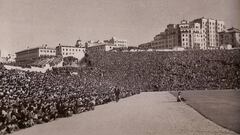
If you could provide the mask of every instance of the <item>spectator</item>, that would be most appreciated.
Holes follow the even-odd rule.
[[[78,69],[74,68],[56,68],[52,71],[48,71],[45,73],[32,72],[15,70],[7,70],[0,64],[0,134],[10,133],[20,129],[30,127],[34,125],[49,122],[62,117],[69,117],[73,115],[87,111],[93,110],[94,106],[103,104],[140,93],[142,91],[180,90],[205,89],[231,89],[240,88],[240,55],[239,50],[223,51],[216,50],[214,51],[206,51],[166,52],[147,52],[123,53],[113,52],[94,54],[89,54],[88,58],[91,63],[86,67]],[[112,86],[117,86],[114,92],[111,90]],[[77,76],[70,72],[78,72]]]
[[[120,98],[119,97],[120,93],[120,89],[116,87],[114,89],[115,98],[116,102],[118,102]]]

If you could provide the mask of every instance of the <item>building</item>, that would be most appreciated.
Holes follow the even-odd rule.
[[[196,19],[191,22],[198,23],[200,24],[200,26],[202,34],[202,39],[203,47],[206,49],[214,49],[219,48],[219,34],[217,33],[224,31],[225,27],[224,22],[222,21],[217,20],[208,18],[201,17],[203,18]]]
[[[151,49],[169,49],[173,48],[177,46],[179,46],[179,31],[177,27],[178,26],[174,24],[170,24],[168,25],[167,26],[167,27],[164,32],[162,32],[154,37],[154,39],[151,43]]]
[[[115,38],[116,37],[113,37],[109,40],[104,40],[104,43],[112,44],[117,47],[127,47],[128,45],[127,44],[127,40],[123,40]]]
[[[7,61],[10,62],[17,62],[15,61],[16,59],[16,54],[8,54]]]
[[[85,46],[87,47],[91,47],[100,45],[107,44],[103,42],[105,41],[99,41],[101,40],[95,41],[90,40],[90,41],[85,42]]]
[[[142,44],[138,47],[148,49],[146,48],[155,49],[172,49],[182,47],[186,49],[195,49],[200,48],[198,49],[203,49],[203,47],[201,47],[201,33],[200,24],[196,23],[189,22],[185,20],[184,20],[179,24],[171,24],[167,25],[167,27],[164,32],[162,32],[154,37],[153,39],[155,39],[153,41],[143,44]]]
[[[123,49],[128,47],[127,44],[127,40],[121,40],[114,37],[113,36],[110,40],[106,40],[102,41],[99,40],[95,42],[93,41],[89,41],[84,44],[87,46],[87,50],[90,52],[103,51],[110,51],[114,49],[119,49],[123,48]]]
[[[82,40],[77,40],[77,41],[75,45],[76,46],[70,46],[58,44],[60,45],[56,47],[56,55],[64,57],[68,57],[71,56],[77,58],[79,60],[83,58],[85,53],[85,45],[80,41]]]
[[[205,49],[202,43],[202,34],[201,30],[200,25],[199,23],[189,22],[185,20],[182,20],[180,24],[178,24],[178,25],[180,40],[178,41],[179,45],[177,46],[185,48],[186,49]]]
[[[177,48],[181,47],[187,49],[215,49],[219,48],[219,39],[220,41],[219,33],[225,30],[224,22],[222,21],[211,19],[204,18],[200,18],[189,22],[185,20],[183,20],[178,24],[171,24],[167,25],[167,27],[164,32],[161,32],[154,37],[153,41],[139,45],[140,48],[161,49],[170,49]]]
[[[101,44],[93,46],[88,47],[88,51],[91,52],[99,52],[110,51],[114,49],[115,47],[116,49],[116,46],[112,44],[102,43],[104,44]]]
[[[153,40],[154,41],[149,42],[139,45],[139,48],[144,49],[172,49],[172,48],[180,46],[179,40],[180,40],[178,25],[173,24],[169,24],[168,26],[167,24],[167,27],[164,32],[162,32],[154,37]]]
[[[179,45],[179,32],[178,25],[174,24],[169,24],[168,26],[167,24],[167,29],[165,29],[165,39],[166,37],[165,42],[165,46],[164,48],[170,49],[176,47],[180,46]]]
[[[2,56],[4,55],[0,49],[0,62],[2,63],[6,63],[15,62],[16,55],[14,54],[9,54],[6,56]]]
[[[168,47],[167,42],[167,34],[165,32],[161,32],[161,33],[155,36],[153,41],[152,41],[147,44],[151,44],[152,45],[147,45],[151,47],[151,49],[154,48],[155,49],[159,49],[168,48],[167,45]]]
[[[240,48],[240,30],[232,27],[233,28],[230,28],[226,30],[219,33],[219,37],[220,45],[222,48],[229,48],[231,47],[226,47],[230,45],[234,48]]]
[[[22,51],[16,52],[16,62],[21,64],[22,63],[29,63],[40,57],[45,56],[55,56],[56,54],[56,50],[53,48],[48,48],[46,44],[45,46],[33,48],[30,48]]]
[[[142,44],[141,44],[137,47],[140,49],[145,49],[145,50],[149,48],[153,48],[151,47],[152,43],[151,42],[147,42]]]

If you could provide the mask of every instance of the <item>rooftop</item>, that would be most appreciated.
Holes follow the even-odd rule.
[[[227,28],[227,32],[235,32],[239,33],[240,31],[239,29],[232,27],[228,29]]]
[[[56,47],[64,47],[77,48],[86,48],[84,47],[80,47],[72,46],[64,45],[60,45]]]
[[[16,52],[16,54],[19,53],[32,50],[39,49],[46,49],[55,50],[55,48],[43,47],[42,45],[41,47],[27,48],[27,49]]]

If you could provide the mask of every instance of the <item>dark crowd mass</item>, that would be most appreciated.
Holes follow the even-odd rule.
[[[209,89],[207,90],[222,89],[240,89],[240,52],[239,48],[234,50],[197,50],[189,51],[167,52],[126,52],[122,53],[118,52],[109,52],[94,54],[90,55],[92,60],[93,66],[97,67],[103,70],[105,77],[104,79],[110,81],[118,83],[122,86],[126,87],[129,89],[137,89],[143,91],[155,91],[198,90],[202,90]]]
[[[1,64],[0,73],[0,135],[6,134],[38,124],[50,122],[58,118],[67,117],[87,111],[94,110],[95,106],[107,103],[137,94],[143,91],[158,91],[181,90],[223,89],[240,89],[240,50],[223,51],[216,50],[214,51],[195,51],[173,52],[114,52],[89,54],[87,62],[90,64],[82,68],[55,68],[45,73],[21,71],[19,70],[7,70]]]
[[[13,132],[21,129],[30,127],[36,124],[46,123],[62,117],[69,117],[75,114],[81,113],[87,111],[94,110],[94,106],[104,104],[115,100],[115,89],[123,89],[112,85],[113,84],[102,84],[93,78],[91,78],[92,74],[86,72],[81,75],[77,75],[73,74],[69,71],[63,70],[66,72],[55,70],[52,72],[43,73],[33,72],[28,72],[16,70],[7,70],[1,67],[0,74],[0,97],[1,101],[0,104],[1,108],[0,117],[0,135]],[[121,98],[125,97],[130,96],[135,93],[123,90],[121,90]],[[99,76],[101,77],[101,73]]]

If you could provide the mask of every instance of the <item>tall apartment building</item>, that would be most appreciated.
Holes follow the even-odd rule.
[[[167,37],[165,33],[166,32],[161,32],[161,33],[155,36],[153,41],[146,43],[141,45],[142,47],[148,49],[146,48],[157,49],[167,48],[167,42],[166,44],[167,40]]]
[[[190,22],[183,20],[178,24],[169,24],[165,30],[165,31],[155,36],[153,41],[143,44],[142,44],[138,47],[142,48],[163,49],[172,49],[176,47],[182,47],[186,49],[214,49],[219,47],[219,32],[223,31],[225,28],[224,23],[225,22],[212,19],[203,18],[199,18],[194,20]]]
[[[200,24],[198,23],[190,22],[186,22],[188,21],[184,20],[179,24],[178,25],[180,36],[180,40],[179,42],[181,47],[188,49],[205,49],[203,45],[202,44],[202,33],[200,28]]]
[[[169,24],[165,30],[166,31],[162,32],[154,37],[154,39],[151,43],[151,48],[154,49],[169,49],[179,46],[179,35],[179,31],[177,27],[177,25],[173,24]]]
[[[225,27],[224,22],[222,21],[217,20],[208,18],[201,17],[203,18],[196,19],[191,22],[198,23],[200,24],[200,26],[202,34],[202,45],[203,45],[205,49],[214,49],[219,47],[219,34],[217,33],[224,31]]]
[[[142,44],[138,47],[143,48],[162,49],[172,49],[176,47],[182,47],[188,49],[197,49],[195,48],[203,49],[203,47],[201,45],[201,35],[200,24],[196,23],[188,22],[186,20],[182,20],[180,24],[171,24],[167,25],[167,27],[164,32],[162,32],[154,37],[154,40],[150,42],[143,44]]]

